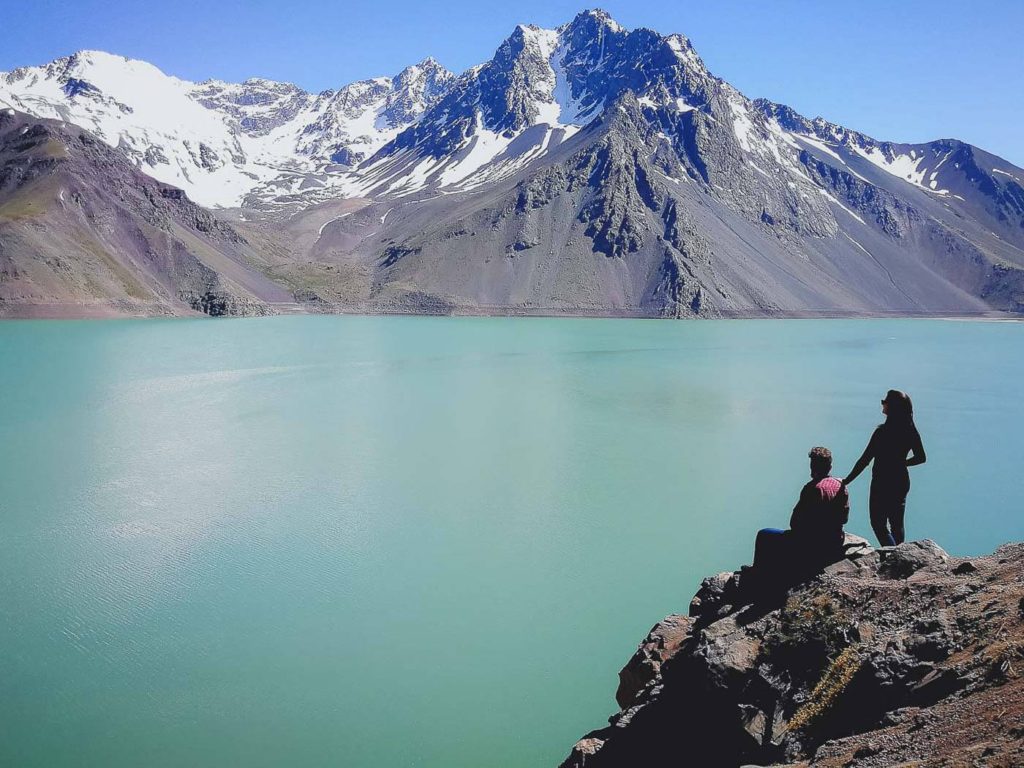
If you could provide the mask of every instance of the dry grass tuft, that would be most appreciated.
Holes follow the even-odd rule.
[[[846,688],[862,664],[857,646],[850,646],[841,652],[829,666],[811,694],[810,700],[797,711],[786,727],[786,731],[794,731],[804,728],[830,709],[837,699]]]

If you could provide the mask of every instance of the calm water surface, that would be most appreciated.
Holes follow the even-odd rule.
[[[829,444],[845,473],[880,419],[878,401],[890,386],[913,394],[930,462],[913,470],[907,533],[932,537],[956,554],[980,553],[1024,534],[1017,483],[1024,446],[1024,325],[927,321],[673,321],[297,317],[222,321],[6,322],[0,329],[0,764],[23,766],[516,766],[555,766],[579,735],[600,724],[612,710],[617,671],[650,626],[666,613],[684,611],[701,576],[747,562],[756,528],[785,522],[806,474],[806,449]],[[867,535],[867,476],[853,487],[852,529]]]

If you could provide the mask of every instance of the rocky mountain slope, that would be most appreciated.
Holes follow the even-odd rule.
[[[292,296],[250,265],[252,248],[242,236],[208,211],[192,203],[178,190],[140,173],[126,157],[83,130],[64,123],[37,120],[4,108],[0,113],[0,314],[75,316],[122,314],[179,314],[195,310],[211,314],[264,314],[292,304]]]
[[[951,558],[931,541],[920,541],[842,561],[775,604],[744,605],[744,575],[725,573],[705,580],[685,616],[671,616],[656,625],[621,672],[616,698],[621,710],[604,727],[585,736],[574,747],[562,767],[693,765],[881,768],[885,766],[1018,766],[1024,763],[1024,684],[1020,675],[1024,660],[1024,544],[1006,545],[987,558]]]
[[[314,96],[293,85],[267,81],[186,83],[145,64],[91,51],[0,76],[0,102],[38,116],[57,118],[90,129],[146,172],[219,211],[259,252],[253,262],[311,311],[626,315],[657,317],[764,315],[980,314],[1024,311],[1024,170],[968,144],[950,139],[917,145],[884,142],[765,100],[753,101],[709,72],[686,37],[623,28],[602,11],[585,11],[555,30],[519,25],[488,61],[455,77],[429,58],[392,78],[378,78]]]

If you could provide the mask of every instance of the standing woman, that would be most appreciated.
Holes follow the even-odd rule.
[[[876,428],[864,452],[844,481],[844,486],[852,483],[873,459],[869,506],[871,524],[881,546],[890,546],[902,543],[905,539],[904,518],[906,497],[910,489],[909,467],[925,463],[926,457],[918,431],[914,423],[912,401],[905,392],[890,389],[880,404],[887,420]]]

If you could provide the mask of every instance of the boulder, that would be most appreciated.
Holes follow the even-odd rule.
[[[927,568],[933,568],[945,569],[948,565],[950,559],[948,554],[931,539],[907,542],[894,547],[884,547],[879,550],[881,563],[878,573],[893,578],[907,578],[920,570]]]
[[[689,613],[690,617],[705,619],[718,615],[722,610],[730,607],[738,600],[742,568],[740,572],[724,572],[704,579],[689,606]]]
[[[692,618],[672,614],[654,626],[631,658],[619,673],[619,684],[616,694],[616,701],[623,710],[627,709],[642,689],[660,678],[661,667],[664,662],[673,657],[685,641],[689,639],[694,622]]]

